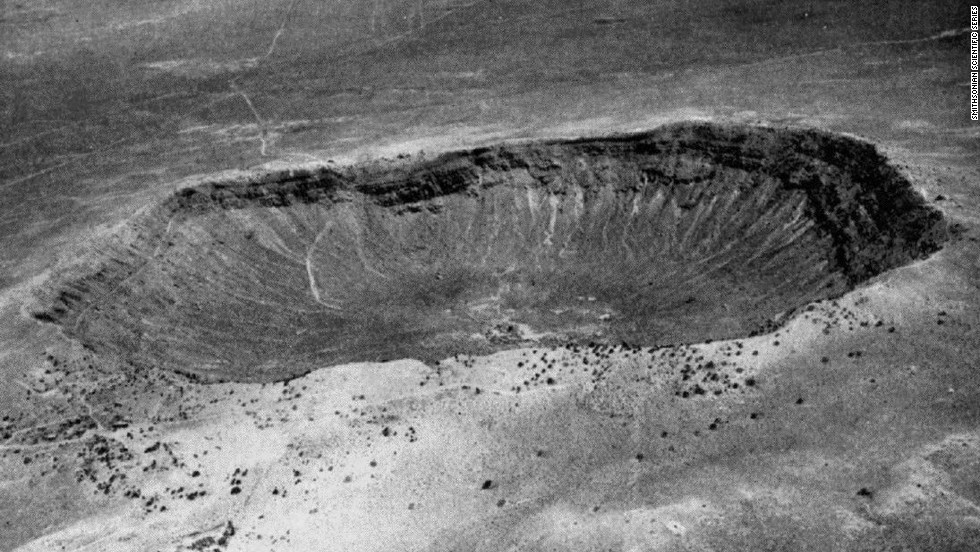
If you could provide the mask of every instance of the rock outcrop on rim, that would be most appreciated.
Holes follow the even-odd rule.
[[[284,171],[186,188],[134,217],[86,258],[54,275],[39,291],[32,314],[96,351],[138,365],[162,367],[211,380],[281,380],[333,363],[411,357],[434,361],[458,353],[483,353],[531,341],[623,341],[649,346],[744,336],[773,322],[780,314],[812,301],[839,295],[872,276],[937,251],[946,237],[946,223],[872,145],[856,139],[809,130],[689,123],[633,135],[503,145],[445,154],[431,160],[377,163],[334,169]]]

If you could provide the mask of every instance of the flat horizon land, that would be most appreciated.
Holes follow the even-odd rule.
[[[16,0],[0,9],[0,506],[0,550],[862,550],[978,550],[980,541],[980,127],[969,119],[969,7],[958,2],[728,1],[456,1],[88,2]]]

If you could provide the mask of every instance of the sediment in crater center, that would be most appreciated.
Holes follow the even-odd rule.
[[[944,220],[870,144],[824,132],[699,123],[674,125],[636,135],[498,146],[446,154],[433,160],[365,165],[336,170],[286,171],[240,181],[214,182],[183,190],[132,221],[82,266],[64,272],[39,291],[35,317],[60,325],[65,333],[97,351],[140,365],[161,367],[214,379],[275,381],[341,362],[412,357],[430,361],[461,353],[485,353],[526,342],[623,341],[647,346],[743,336],[758,330],[779,314],[813,301],[839,295],[870,277],[938,250],[946,235]]]

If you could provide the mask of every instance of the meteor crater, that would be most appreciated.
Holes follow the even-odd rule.
[[[868,278],[938,250],[946,235],[944,221],[870,143],[818,131],[685,122],[634,135],[502,145],[440,155],[436,159],[370,163],[345,168],[283,171],[247,179],[212,182],[185,189],[137,215],[79,263],[58,273],[40,293],[32,314],[96,351],[135,365],[161,367],[211,380],[268,381],[286,379],[330,364],[410,357],[433,361],[460,353],[485,353],[530,342],[623,341],[648,346],[743,336],[770,327],[782,314],[812,301],[839,295]]]

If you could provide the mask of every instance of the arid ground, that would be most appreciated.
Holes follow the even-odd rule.
[[[969,120],[969,7],[958,2],[544,0],[160,1],[7,0],[0,11],[0,416],[0,550],[675,551],[780,550],[979,550],[980,535],[980,126]]]

